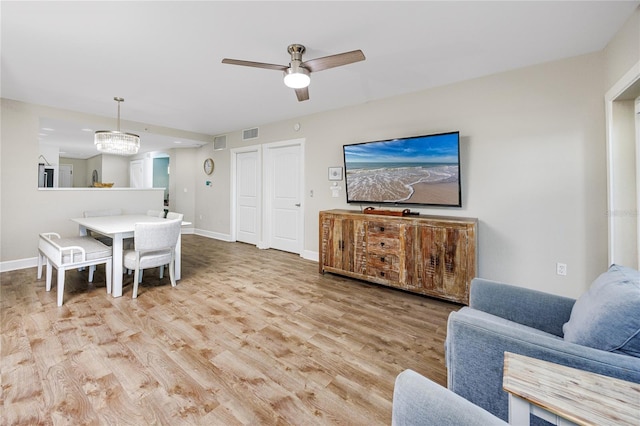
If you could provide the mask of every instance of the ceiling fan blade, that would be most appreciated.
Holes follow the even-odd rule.
[[[224,58],[221,63],[227,64],[238,65],[259,68],[269,69],[281,71],[288,69],[288,66],[282,65],[272,64],[257,62]]]
[[[315,72],[349,64],[367,59],[366,58],[360,49],[348,52],[314,59],[304,62],[302,65],[310,71]]]
[[[297,98],[299,102],[304,101],[309,99],[309,94],[308,87],[304,87],[306,88],[295,89],[295,91]]]

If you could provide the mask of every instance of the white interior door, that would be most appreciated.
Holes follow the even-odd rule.
[[[270,144],[265,146],[266,204],[265,230],[268,237],[269,247],[298,254],[302,253],[303,231],[303,217],[302,197],[304,185],[303,178],[303,140],[298,140],[277,144]]]
[[[236,173],[235,177],[236,193],[235,199],[236,219],[236,241],[257,245],[259,240],[260,170],[260,161],[258,149],[257,150],[236,153]]]
[[[144,188],[144,178],[143,169],[144,169],[142,160],[134,160],[130,162],[130,188]]]

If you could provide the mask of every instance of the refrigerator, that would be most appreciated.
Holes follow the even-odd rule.
[[[54,168],[47,166],[43,163],[39,163],[38,168],[38,188],[49,188],[54,187]]]

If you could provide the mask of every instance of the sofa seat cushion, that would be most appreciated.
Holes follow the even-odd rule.
[[[607,272],[603,273],[594,281],[589,290],[578,299],[573,307],[569,321],[563,325],[564,339],[570,342],[598,349],[640,357],[640,271],[617,265],[612,265]]]

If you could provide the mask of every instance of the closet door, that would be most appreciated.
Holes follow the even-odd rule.
[[[236,153],[236,195],[235,199],[236,219],[236,241],[257,245],[259,240],[260,200],[260,180],[259,153],[257,149],[250,151]]]
[[[304,210],[303,201],[304,177],[304,155],[303,142],[299,140],[268,144],[263,145],[264,159],[265,215],[264,220],[265,242],[267,247],[298,254],[302,254]]]

